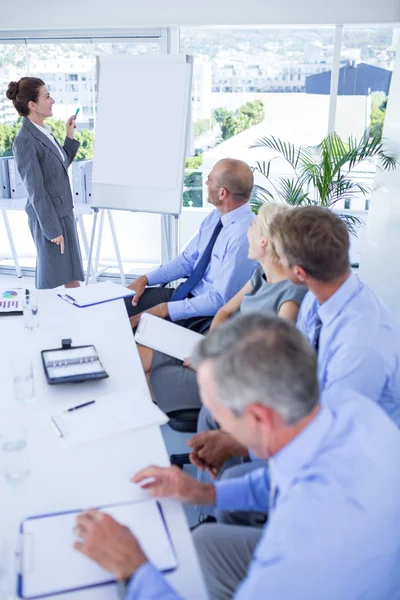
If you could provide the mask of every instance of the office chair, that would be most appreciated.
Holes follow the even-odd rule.
[[[172,411],[166,415],[170,418],[168,425],[175,431],[185,433],[196,433],[197,429],[197,422],[200,408],[196,409],[185,409]],[[183,468],[185,464],[190,464],[189,453],[184,453],[180,454],[171,454],[170,458],[171,464]]]

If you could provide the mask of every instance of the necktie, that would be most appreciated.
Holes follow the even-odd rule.
[[[313,345],[318,355],[320,336],[322,326],[322,322],[318,315],[317,315],[315,323],[315,327],[312,345]]]
[[[171,301],[183,300],[195,287],[201,280],[209,264],[213,248],[217,238],[221,231],[222,227],[222,222],[219,220],[204,251],[192,273],[185,282],[180,285],[171,297]]]

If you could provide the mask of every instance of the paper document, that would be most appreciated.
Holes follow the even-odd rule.
[[[27,599],[89,587],[113,581],[113,576],[88,558],[74,549],[73,544],[77,539],[73,531],[79,510],[66,513],[46,515],[25,520],[22,525],[22,559],[20,585],[21,596]],[[99,508],[104,512],[107,512],[120,523],[128,527],[134,534],[151,562],[161,571],[171,571],[177,567],[177,560],[163,513],[161,504],[153,500],[144,500]]]
[[[164,424],[168,422],[168,418],[152,401],[148,391],[133,391],[96,398],[94,402],[76,410],[60,412],[51,416],[51,423],[59,437],[69,445],[73,445],[108,437],[123,432],[148,426]],[[79,406],[80,402],[75,403]]]
[[[15,314],[23,314],[23,302],[26,294],[26,290],[21,288],[2,288],[0,291],[0,315]]]
[[[78,307],[86,307],[111,301],[127,297],[133,296],[135,292],[121,285],[110,282],[104,282],[72,289],[69,289],[62,293],[58,293],[57,295],[64,300]]]
[[[191,356],[196,345],[203,339],[203,335],[183,327],[150,314],[145,313],[141,316],[135,336],[136,342],[153,349],[164,353],[182,361]]]

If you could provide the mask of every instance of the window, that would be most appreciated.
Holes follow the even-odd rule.
[[[89,39],[67,42],[63,41],[53,43],[24,41],[14,44],[0,44],[0,156],[12,154],[11,144],[15,136],[15,124],[19,128],[18,116],[11,102],[5,98],[5,92],[9,81],[16,80],[25,75],[38,76],[44,80],[56,101],[53,108],[54,121],[61,121],[55,127],[61,142],[65,131],[65,121],[80,105],[81,109],[77,122],[78,135],[83,135],[83,140],[77,156],[78,160],[93,157],[95,113],[96,56],[103,54],[136,54],[144,52],[158,53],[160,49],[160,38],[133,38],[122,41],[95,42]],[[9,211],[8,216],[21,265],[25,268],[33,268],[35,264],[35,250],[29,230],[25,211]],[[132,243],[131,231],[138,217],[124,212],[113,215],[124,261],[134,260],[146,253],[141,249],[145,244],[138,231],[137,242]],[[11,257],[7,236],[0,212],[0,257]],[[102,247],[102,259],[108,256],[114,258],[112,242],[105,231],[104,250]],[[152,229],[159,227],[159,219],[155,214],[152,223]],[[152,249],[154,263],[159,261],[157,248]],[[117,111],[115,117],[116,123],[126,117]],[[92,217],[84,217],[90,226]],[[81,242],[82,252],[85,246]],[[4,125],[10,128],[5,131]]]

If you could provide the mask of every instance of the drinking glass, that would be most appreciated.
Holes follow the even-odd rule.
[[[15,399],[20,402],[27,403],[34,401],[35,397],[34,388],[33,368],[31,359],[19,354],[12,366],[14,389]]]
[[[25,330],[31,331],[39,327],[39,314],[38,297],[36,293],[32,293],[25,296],[23,306],[24,318]]]
[[[28,458],[27,441],[27,435],[25,430],[17,425],[13,425],[9,424],[3,433],[0,438],[2,451],[3,465],[3,471],[5,478],[8,483],[15,484],[22,483],[30,474],[30,470]]]

